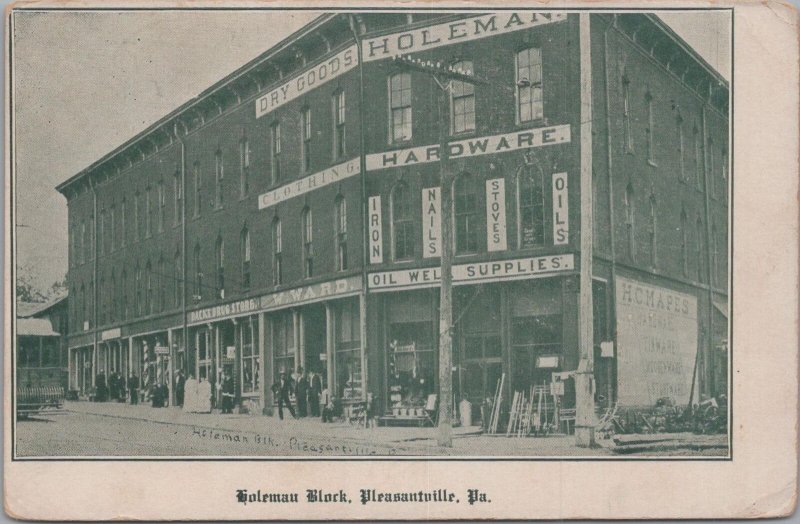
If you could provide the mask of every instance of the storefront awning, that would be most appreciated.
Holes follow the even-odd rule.
[[[712,299],[713,305],[727,320],[728,316],[728,306],[727,301],[716,299]]]

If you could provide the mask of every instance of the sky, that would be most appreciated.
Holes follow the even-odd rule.
[[[263,11],[107,12],[56,12],[16,13],[14,21],[13,50],[13,95],[14,127],[17,266],[29,267],[40,287],[45,288],[64,277],[67,269],[67,210],[65,198],[54,188],[186,101],[309,22],[320,13]],[[730,78],[729,14],[721,12],[670,12],[659,15],[724,77]]]

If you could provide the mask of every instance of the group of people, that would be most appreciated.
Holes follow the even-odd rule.
[[[113,371],[107,379],[105,374],[102,370],[95,378],[96,382],[95,396],[95,400],[99,402],[112,401],[125,402],[127,394],[125,379],[116,371]]]
[[[278,379],[272,386],[272,391],[277,401],[279,418],[283,420],[283,410],[285,406],[294,418],[313,417],[321,417],[323,422],[331,422],[334,408],[329,390],[323,387],[322,375],[312,370],[308,372],[301,367],[298,371],[296,380],[283,370]],[[294,392],[297,405],[297,412],[292,405],[291,396]]]

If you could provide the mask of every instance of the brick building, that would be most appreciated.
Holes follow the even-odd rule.
[[[86,394],[97,371],[137,372],[145,384],[169,381],[177,369],[214,383],[223,369],[234,375],[237,404],[269,414],[274,401],[269,387],[281,370],[315,369],[345,405],[373,393],[383,410],[417,408],[438,387],[438,296],[441,213],[450,213],[454,224],[454,380],[456,397],[478,404],[493,393],[503,372],[508,392],[550,383],[553,373],[574,371],[579,363],[581,224],[592,223],[594,368],[597,401],[646,406],[667,395],[679,401],[722,392],[727,388],[728,83],[656,16],[643,14],[592,14],[586,46],[582,50],[578,13],[501,11],[474,15],[425,13],[325,14],[57,187],[69,203],[70,385]],[[441,90],[432,76],[392,60],[400,54],[472,74],[490,83],[454,83],[446,115],[436,109]],[[439,125],[447,125],[449,168],[456,172],[453,209],[442,210],[439,188]],[[582,134],[581,84],[590,75],[591,133]],[[582,191],[591,191],[591,220],[581,215]],[[593,187],[581,187],[581,169],[588,160]]]

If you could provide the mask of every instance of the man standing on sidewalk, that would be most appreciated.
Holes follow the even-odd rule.
[[[280,375],[279,379],[272,387],[273,394],[278,398],[278,408],[279,418],[283,421],[283,406],[285,404],[291,414],[295,418],[297,418],[289,397],[292,388],[291,381],[284,370]]]
[[[132,371],[128,379],[128,387],[130,394],[130,402],[132,406],[138,404],[138,395],[139,381],[138,377],[134,371]]]
[[[310,384],[310,388],[308,396],[309,400],[309,407],[311,417],[316,417],[320,416],[320,396],[322,391],[322,387],[320,374],[313,370],[311,370]]]
[[[301,366],[299,369],[299,375],[296,387],[296,394],[298,413],[298,417],[306,417],[308,413],[308,404],[309,382],[306,373]]]

